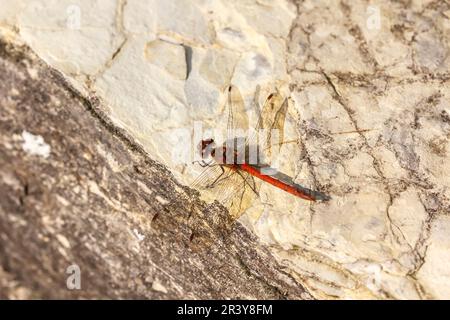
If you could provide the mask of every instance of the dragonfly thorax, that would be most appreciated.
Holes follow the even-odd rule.
[[[203,159],[212,158],[216,163],[229,165],[242,164],[259,164],[261,159],[261,155],[259,155],[259,147],[257,146],[249,147],[245,142],[246,139],[242,138],[235,138],[228,140],[218,147],[214,140],[215,139],[206,139],[201,141],[198,146],[199,153]],[[254,155],[250,155],[253,151]]]

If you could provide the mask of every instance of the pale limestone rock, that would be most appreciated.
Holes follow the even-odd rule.
[[[199,74],[206,82],[211,83],[215,85],[219,88],[225,87],[227,83],[229,83],[233,75],[234,70],[234,66],[235,66],[239,57],[233,52],[229,50],[208,50],[205,55],[203,59],[199,68]]]
[[[23,39],[32,45],[35,50],[49,63],[61,69],[66,73],[76,75],[93,75],[106,64],[120,44],[121,40],[115,27],[115,17],[116,5],[114,1],[106,0],[72,2],[74,1],[34,1],[30,2],[24,1],[23,8],[17,15],[17,26]]]
[[[157,32],[158,17],[157,12],[154,8],[154,1],[128,0],[123,0],[116,3],[119,7],[119,15],[115,18],[123,20],[123,25],[124,31],[128,34],[144,34],[151,35]]]
[[[389,215],[392,222],[395,225],[402,237],[402,242],[406,242],[411,248],[415,247],[420,237],[422,230],[427,218],[427,213],[424,209],[420,199],[415,191],[407,190],[400,194],[398,198],[395,199],[389,210]]]
[[[422,285],[424,290],[436,298],[445,299],[450,295],[450,287],[446,285],[449,281],[450,275],[448,264],[450,258],[450,254],[448,249],[450,245],[449,236],[448,236],[450,229],[450,220],[447,215],[439,218],[434,221],[431,227],[430,237],[428,240],[428,245],[426,259],[423,264],[422,267],[417,274],[418,279]]]
[[[449,6],[441,1],[413,1],[410,6],[381,0],[371,5],[361,1],[305,1],[298,3],[280,1],[140,1],[136,0],[72,1],[40,1],[28,5],[27,1],[5,2],[0,17],[1,27],[16,31],[46,61],[69,76],[74,83],[99,96],[110,109],[106,111],[117,125],[125,129],[155,158],[167,165],[179,179],[189,183],[201,169],[190,164],[197,141],[192,141],[194,121],[201,121],[204,127],[227,128],[223,89],[230,83],[237,85],[242,93],[253,125],[255,119],[252,107],[256,86],[261,85],[262,99],[276,87],[292,98],[286,126],[287,136],[302,143],[282,146],[280,168],[303,185],[321,189],[332,197],[330,202],[310,204],[269,186],[262,186],[261,196],[241,219],[262,241],[270,246],[273,253],[294,277],[301,279],[317,298],[450,298],[450,269],[447,263],[450,254],[448,213],[450,205],[450,109]],[[77,6],[81,20],[76,23]]]
[[[187,68],[185,60],[185,52],[184,47],[178,44],[174,44],[159,40],[155,40],[147,44],[145,50],[145,56],[148,61],[153,65],[157,66],[166,71],[166,72],[177,80],[185,80],[187,73]]]

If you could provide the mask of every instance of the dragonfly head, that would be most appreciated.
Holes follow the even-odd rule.
[[[216,147],[216,145],[214,139],[210,139],[212,138],[208,139],[202,140],[201,141],[198,146],[198,150],[203,159],[206,158],[208,158],[210,156],[214,157],[214,151]]]

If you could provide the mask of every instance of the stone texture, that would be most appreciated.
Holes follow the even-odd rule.
[[[5,34],[13,33],[26,41],[40,57],[65,74],[70,82],[86,96],[96,96],[103,102],[100,107],[115,126],[122,129],[152,157],[167,166],[181,183],[188,184],[199,171],[186,157],[181,160],[176,154],[180,145],[192,146],[197,143],[190,140],[195,120],[222,130],[227,125],[223,107],[223,88],[231,82],[240,88],[252,118],[251,105],[257,84],[266,94],[276,87],[292,98],[286,129],[288,138],[299,142],[285,145],[281,150],[283,170],[301,182],[330,195],[333,199],[326,203],[308,204],[267,186],[261,190],[261,197],[240,219],[271,251],[282,265],[317,298],[449,298],[450,272],[446,262],[450,251],[446,234],[450,234],[446,217],[450,211],[450,167],[449,163],[450,125],[450,63],[449,52],[450,6],[447,1],[378,1],[374,4],[363,1],[147,1],[77,1],[34,1],[32,6],[26,1],[5,2],[0,17],[0,23]],[[77,24],[77,11],[81,18]]]

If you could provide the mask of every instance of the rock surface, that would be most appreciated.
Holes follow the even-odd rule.
[[[224,99],[223,87],[230,83],[238,86],[249,106],[258,84],[266,94],[276,87],[293,99],[286,130],[291,139],[298,142],[282,147],[283,170],[301,182],[330,195],[333,199],[326,203],[308,204],[268,187],[261,189],[261,199],[240,219],[271,251],[288,272],[317,298],[450,298],[450,269],[447,263],[450,253],[450,160],[450,57],[450,6],[448,1],[377,2],[371,5],[365,1],[182,1],[99,0],[57,1],[7,1],[0,16],[0,24],[26,41],[39,56],[66,75],[70,82],[86,96],[96,96],[103,102],[98,106],[114,126],[122,129],[152,157],[167,166],[179,182],[188,183],[200,170],[190,164],[190,157],[177,154],[180,145],[192,146],[197,143],[191,140],[194,121],[201,121],[203,125],[223,129],[227,122],[221,105]]]

